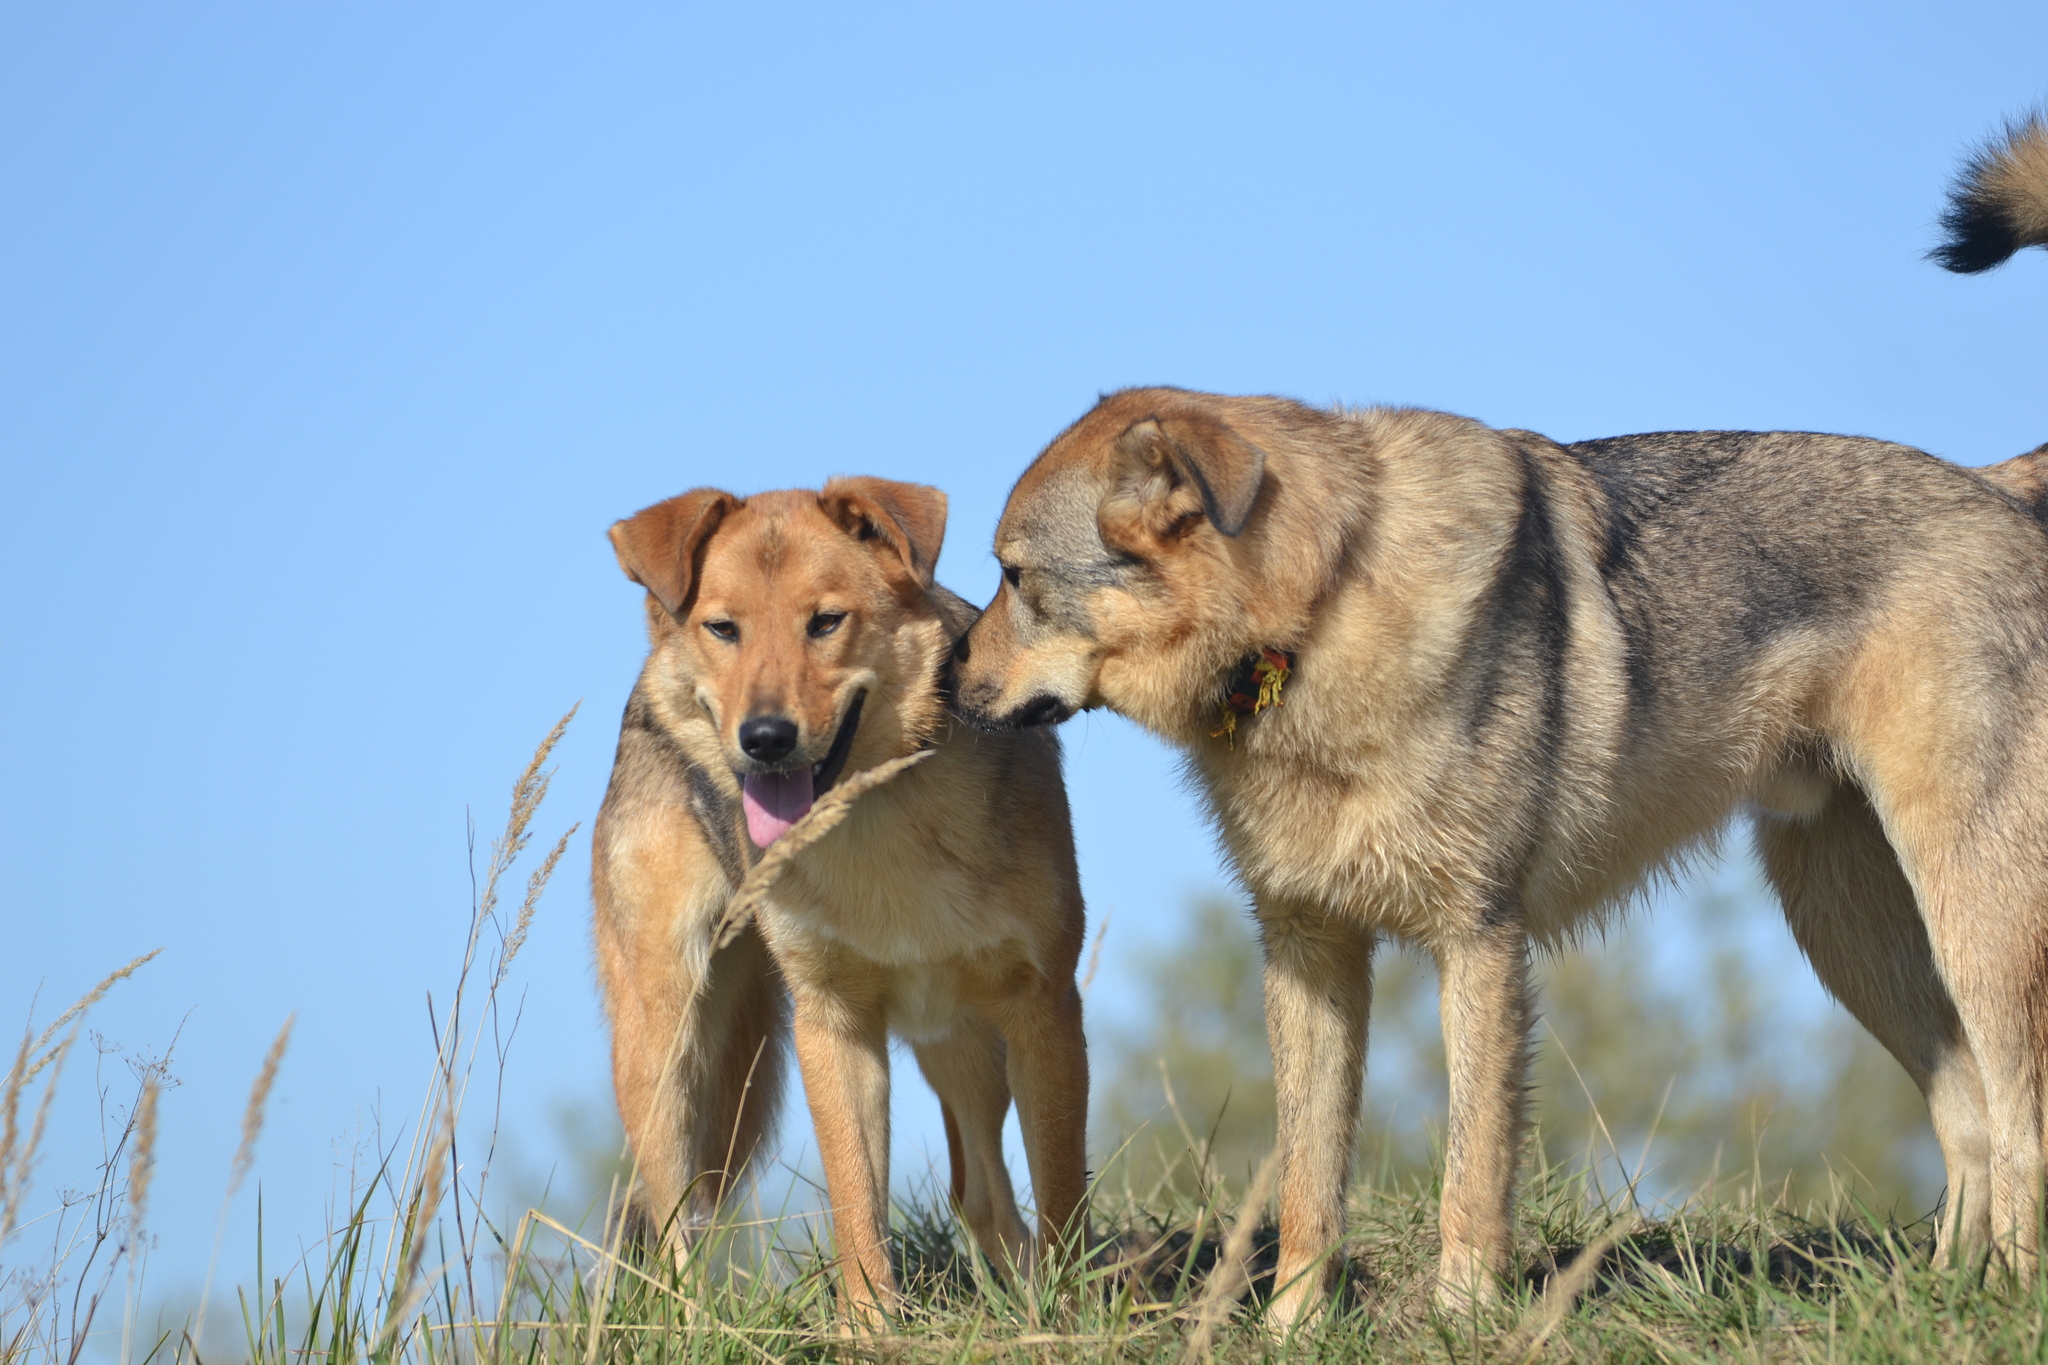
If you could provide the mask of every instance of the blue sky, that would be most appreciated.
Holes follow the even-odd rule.
[[[202,1265],[247,1083],[282,1018],[299,1016],[258,1165],[272,1229],[317,1233],[336,1149],[381,1104],[408,1114],[426,1070],[426,994],[449,983],[468,907],[464,812],[489,832],[532,742],[580,698],[542,833],[594,815],[641,647],[639,609],[602,536],[609,521],[697,483],[750,491],[859,471],[938,483],[953,497],[942,579],[979,601],[996,581],[987,543],[1008,484],[1042,443],[1106,389],[1138,382],[1442,407],[1568,439],[1666,427],[1792,427],[1884,435],[1978,464],[2048,439],[2048,259],[1957,280],[1921,260],[1956,156],[2000,117],[2048,93],[2048,11],[2037,5],[747,7],[474,5],[235,6],[13,6],[0,16],[0,696],[15,733],[0,801],[0,1018],[49,1013],[137,951],[167,949],[95,1015],[124,1047],[159,1048],[182,1026],[157,1205],[166,1276]],[[1066,728],[1090,905],[1114,911],[1098,1008],[1113,1014],[1129,955],[1175,933],[1178,908],[1222,873],[1165,754],[1119,721],[1085,717]],[[603,1043],[588,958],[586,846],[578,839],[522,960],[526,1015],[506,1093],[508,1123],[530,1133],[558,1099],[606,1102]]]

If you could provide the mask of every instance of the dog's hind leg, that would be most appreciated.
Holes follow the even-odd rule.
[[[1958,1246],[1981,1245],[1990,1233],[1990,1133],[1982,1081],[1954,1003],[1942,981],[1912,889],[1862,790],[1852,785],[1837,785],[1817,812],[1794,819],[1765,812],[1757,818],[1757,844],[1764,869],[1781,900],[1789,927],[1823,984],[1898,1061],[1926,1097],[1947,1172],[1947,1207],[1938,1234],[1938,1255],[1948,1257]]]
[[[1014,1095],[1038,1213],[1038,1233],[1033,1255],[1041,1259],[1080,1252],[1086,1239],[1086,1140],[1088,1068],[1081,999],[1070,974],[1051,978],[1037,976],[991,1005],[1004,1040],[1009,1086]]]
[[[1011,1102],[1003,1041],[987,1022],[969,1018],[944,1040],[914,1044],[916,1059],[948,1117],[948,1139],[953,1193],[962,1217],[984,1255],[1001,1270],[1023,1266],[1029,1239],[1017,1206],[1002,1147],[1002,1129]]]
[[[2032,1279],[2039,1257],[2043,1190],[2042,1105],[2044,1031],[2048,1031],[2048,1001],[2043,1001],[2043,956],[2048,946],[2039,934],[2007,933],[1994,924],[1971,923],[1970,908],[1996,903],[1987,887],[1965,899],[1934,892],[1928,918],[1931,936],[1982,1077],[1989,1132],[1989,1172],[1985,1193],[1994,1248],[2023,1282]]]
[[[1265,955],[1264,1001],[1276,1087],[1281,1245],[1269,1320],[1284,1331],[1303,1321],[1325,1298],[1341,1269],[1345,1229],[1345,1196],[1362,1092],[1375,937],[1369,930],[1316,909],[1260,897],[1257,907]]]
[[[949,1182],[948,1189],[952,1206],[956,1209],[964,1208],[966,1193],[966,1172],[964,1151],[958,1118],[949,1104],[941,1100],[940,1107],[948,1158]]]
[[[1927,800],[1884,812],[1887,829],[1914,884],[1940,976],[1950,992],[1982,1081],[1989,1136],[1986,1200],[1994,1249],[2021,1283],[2031,1279],[2038,1265],[2043,1195],[2042,1102],[2044,1051],[2048,1051],[2048,904],[2048,869],[2039,862],[2040,835],[2014,835],[2015,813],[1991,800],[1978,800],[1961,815]]]

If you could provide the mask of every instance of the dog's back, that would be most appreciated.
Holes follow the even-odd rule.
[[[2019,503],[2048,529],[2048,442],[2031,451],[1976,471],[1984,479]]]

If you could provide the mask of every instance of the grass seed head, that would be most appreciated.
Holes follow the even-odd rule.
[[[268,1098],[287,1048],[296,1013],[288,1016],[268,1052],[252,1087],[241,1125],[241,1136],[231,1169],[228,1195],[231,1199],[253,1165],[256,1144],[262,1130]]]

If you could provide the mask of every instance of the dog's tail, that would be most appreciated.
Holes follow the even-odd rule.
[[[2039,111],[2007,123],[2001,136],[1994,137],[1970,156],[1951,187],[1948,206],[1940,221],[1947,239],[1929,254],[1940,266],[1957,273],[1976,273],[1991,269],[2028,246],[2048,246],[2048,118]]]
[[[2027,507],[2036,518],[2048,527],[2048,444],[2044,444],[2031,451],[1999,463],[1977,469],[1978,475]]]

